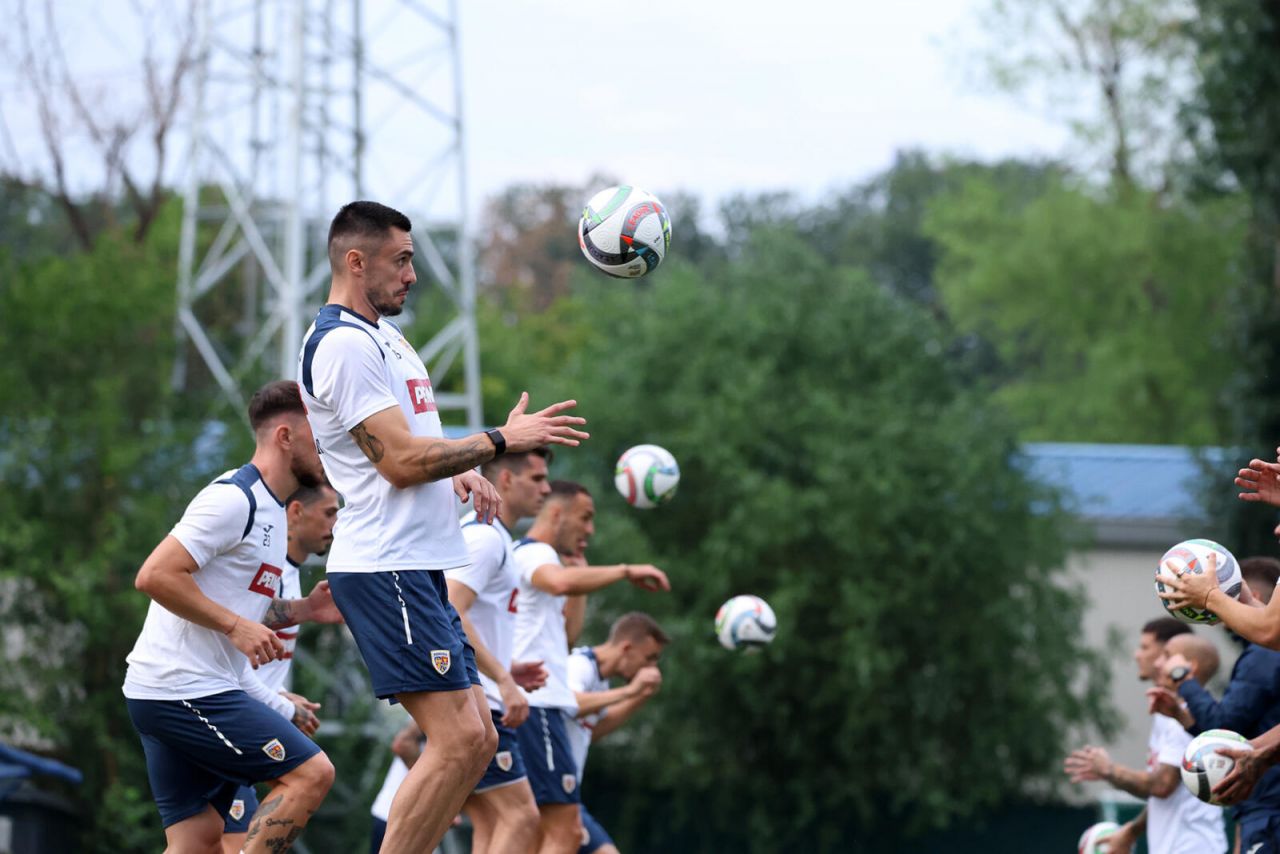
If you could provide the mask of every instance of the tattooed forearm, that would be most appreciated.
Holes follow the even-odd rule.
[[[494,457],[494,443],[482,433],[476,436],[456,441],[437,441],[425,448],[420,458],[420,466],[428,481],[441,480],[468,471]]]
[[[295,607],[298,600],[274,598],[261,622],[269,628],[276,629],[283,629],[294,625],[299,622],[296,613]]]
[[[381,440],[369,432],[362,422],[349,431],[359,447],[369,460],[375,464],[381,461],[385,454],[385,448]]]

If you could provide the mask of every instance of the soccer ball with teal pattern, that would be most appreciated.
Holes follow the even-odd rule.
[[[585,206],[578,228],[579,245],[584,255],[597,269],[617,278],[639,278],[656,269],[663,260],[671,241],[671,225],[666,209],[655,196],[627,184],[603,190],[592,197]]]
[[[680,478],[679,467],[674,457],[662,447],[650,444],[642,444],[630,448],[618,459],[615,470],[615,486],[628,503],[637,508],[650,509],[669,501],[674,497]]]

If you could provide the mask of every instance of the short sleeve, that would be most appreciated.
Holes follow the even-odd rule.
[[[238,486],[228,483],[215,483],[207,486],[194,498],[170,534],[181,543],[194,560],[198,567],[202,567],[214,557],[234,549],[244,537],[249,520],[250,508],[246,495]]]
[[[481,523],[465,525],[461,530],[470,554],[471,563],[468,567],[446,570],[446,577],[464,584],[474,592],[478,594],[485,590],[500,570],[506,557],[506,547],[501,533],[491,525]]]
[[[1156,758],[1159,764],[1181,767],[1186,747],[1193,738],[1181,728],[1174,720],[1167,718],[1160,722],[1159,744]]]
[[[578,653],[570,654],[567,667],[567,683],[570,689],[576,693],[587,693],[592,691],[596,678],[596,670],[594,662],[586,656]]]
[[[371,335],[359,328],[339,327],[328,332],[318,345],[311,363],[312,395],[331,409],[344,430],[349,431],[373,414],[400,405],[388,384],[383,354]]]
[[[522,582],[532,586],[532,574],[541,566],[549,564],[561,565],[561,562],[554,548],[548,544],[537,542],[532,542],[518,547],[515,551],[516,568]]]

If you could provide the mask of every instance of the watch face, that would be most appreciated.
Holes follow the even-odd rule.
[[[1172,681],[1179,682],[1187,678],[1190,674],[1189,668],[1185,666],[1178,666],[1171,670],[1169,675]]]

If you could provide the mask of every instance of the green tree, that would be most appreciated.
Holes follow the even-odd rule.
[[[0,624],[22,626],[15,645],[6,637],[4,666],[0,668],[0,734],[44,746],[85,772],[85,784],[77,791],[86,811],[82,851],[126,851],[153,848],[162,833],[147,787],[142,753],[120,693],[125,659],[140,627],[148,600],[133,588],[135,571],[221,457],[216,426],[186,412],[200,411],[169,392],[168,371],[173,355],[173,285],[177,216],[162,217],[143,245],[124,234],[105,234],[90,251],[19,262],[0,253],[0,310],[5,332],[0,338],[0,514],[5,520],[0,536]]]
[[[1021,203],[984,181],[971,181],[961,191],[936,201],[928,221],[928,232],[943,250],[936,281],[946,310],[960,331],[975,333],[991,343],[1003,362],[995,393],[1020,423],[1024,439],[1209,444],[1226,440],[1232,427],[1229,409],[1240,354],[1232,335],[1248,304],[1237,277],[1248,210],[1236,197],[1195,205],[1184,202],[1162,204],[1154,196],[1136,191],[1115,197],[1093,193],[1059,182],[1039,198]]]
[[[1049,772],[1060,758],[1069,726],[1106,723],[1101,662],[1077,640],[1082,601],[1059,573],[1066,550],[1056,499],[1019,468],[1013,429],[1000,413],[959,381],[942,327],[920,308],[877,287],[858,271],[830,266],[786,229],[759,229],[738,260],[712,273],[677,267],[656,273],[649,289],[611,290],[587,296],[598,331],[562,374],[541,384],[547,397],[573,394],[590,420],[591,442],[556,459],[555,476],[578,476],[596,492],[600,532],[592,561],[651,560],[669,571],[674,591],[665,596],[613,589],[594,598],[591,640],[612,615],[637,607],[653,612],[672,634],[662,692],[631,729],[595,751],[585,790],[625,777],[632,782],[625,799],[597,802],[626,849],[673,850],[677,837],[694,850],[786,851],[805,838],[808,850],[851,850],[859,830],[942,827],[1021,793],[1028,778]],[[612,462],[629,444],[659,442],[680,460],[683,481],[673,504],[645,514],[626,508],[611,484]],[[725,598],[747,591],[767,597],[779,615],[779,636],[762,656],[727,653],[712,640],[712,616]]]

